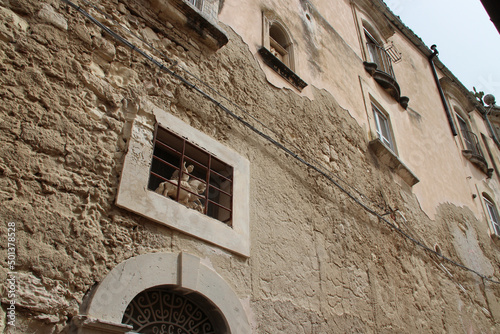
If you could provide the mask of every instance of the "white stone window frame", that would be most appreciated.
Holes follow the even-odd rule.
[[[377,105],[372,102],[371,106],[372,108],[374,118],[376,134],[383,144],[389,148],[393,152],[396,154],[396,150],[392,128],[390,120],[389,115],[383,111]]]
[[[498,210],[496,206],[490,198],[485,194],[484,193],[482,197],[484,203],[489,223],[490,228],[492,232],[491,235],[500,238],[500,216],[498,212]]]
[[[116,205],[131,211],[154,221],[213,244],[246,257],[250,257],[249,208],[250,164],[247,159],[198,130],[190,126],[178,118],[146,101],[141,101],[138,113],[132,124],[128,148],[124,161],[120,183],[116,200]],[[207,216],[153,191],[148,189],[148,183],[153,153],[154,126],[147,118],[138,115],[153,115],[158,125],[184,138],[191,143],[203,149],[225,163],[233,167],[233,206],[232,227],[216,219]]]
[[[370,86],[365,84],[361,80],[364,99],[365,110],[368,124],[368,138],[370,138],[368,145],[371,151],[377,156],[380,161],[400,177],[411,187],[418,183],[419,179],[413,172],[398,156],[397,147],[395,138],[396,138],[392,125],[391,118],[385,110],[376,100],[382,100],[383,98],[376,94]],[[394,146],[394,150],[391,149],[378,137],[375,118],[373,111],[373,104],[385,115],[389,122],[392,141]]]
[[[270,50],[272,46],[278,49],[278,53],[280,51],[285,53],[284,56],[286,58],[283,62],[290,70],[295,71],[295,60],[294,53],[295,45],[291,37],[290,33],[286,27],[274,14],[270,13],[263,13],[262,42],[264,47]],[[275,42],[270,35],[270,29],[272,25],[276,25],[282,32],[286,37],[288,44],[284,46],[279,44],[276,40]]]

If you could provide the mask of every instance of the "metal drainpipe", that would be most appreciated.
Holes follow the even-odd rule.
[[[438,55],[438,51],[437,50],[436,45],[432,45],[430,49],[434,52],[428,57],[431,67],[438,89],[441,98],[446,114],[448,120],[453,136],[457,136],[457,131],[454,124],[452,116],[445,98],[436,70],[435,66],[433,61],[434,57]]]
[[[493,140],[497,146],[498,147],[500,148],[500,144],[497,137],[496,133],[490,121],[488,116],[491,111],[491,110],[493,107],[493,105],[491,105],[488,111],[486,111],[484,115],[490,131],[492,135]]]

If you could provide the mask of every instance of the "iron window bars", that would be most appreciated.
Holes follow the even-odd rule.
[[[367,41],[367,45],[370,58],[372,62],[377,64],[377,70],[384,72],[391,76],[393,78],[395,78],[394,70],[393,70],[391,58],[387,51],[382,47],[378,43],[374,37],[365,29],[365,34]]]
[[[161,127],[157,126],[155,131],[153,155],[148,185],[148,189],[170,198],[188,207],[220,221],[232,227],[232,224],[233,168],[215,157],[206,151],[190,143],[185,139]]]

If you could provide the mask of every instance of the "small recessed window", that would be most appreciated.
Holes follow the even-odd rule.
[[[390,124],[388,119],[376,106],[372,104],[372,105],[378,138],[382,141],[384,145],[391,149],[394,153],[394,146],[391,134]]]
[[[232,210],[233,168],[204,150],[190,143],[185,139],[158,126],[155,134],[153,157],[148,185],[148,189],[178,202],[189,208],[196,210],[210,217],[214,218],[231,226]]]
[[[275,23],[270,26],[269,33],[270,49],[271,53],[275,56],[287,66],[292,69],[293,69],[290,59],[290,54],[289,50],[290,46],[290,43],[284,30]]]
[[[279,75],[300,91],[307,86],[307,83],[302,80],[295,72],[294,43],[290,33],[284,24],[278,19],[274,13],[263,13],[262,42],[262,47],[259,48],[259,52],[265,64],[271,68]]]
[[[498,212],[496,206],[493,204],[494,203],[484,196],[483,195],[483,199],[487,209],[490,222],[493,228],[494,232],[497,236],[500,236],[500,220]]]

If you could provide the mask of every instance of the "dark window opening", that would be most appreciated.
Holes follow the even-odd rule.
[[[170,198],[184,205],[225,223],[231,227],[232,211],[233,168],[202,149],[190,143],[185,139],[165,129],[158,127],[155,135],[153,156],[149,180],[148,189]]]
[[[269,30],[270,48],[271,53],[287,66],[293,70],[293,67],[290,60],[290,53],[289,49],[290,45],[286,33],[276,24],[272,24]]]

